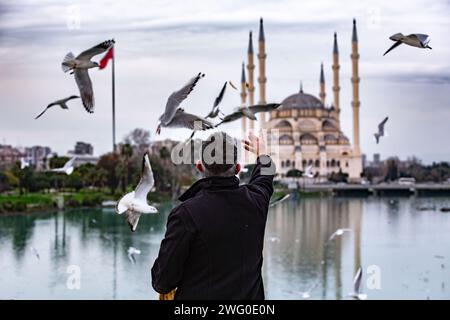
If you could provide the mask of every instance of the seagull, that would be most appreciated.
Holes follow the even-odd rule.
[[[312,178],[314,177],[314,173],[313,175],[312,170],[313,165],[311,163],[305,170],[302,174],[303,177]]]
[[[290,194],[286,194],[282,196],[275,200],[269,204],[269,207],[272,207],[284,201],[290,197]]]
[[[245,107],[241,107],[237,108],[234,112],[225,116],[223,120],[216,125],[216,127],[224,123],[228,123],[239,119],[245,116],[246,117],[252,120],[257,120],[256,116],[255,118],[255,113],[272,111],[278,108],[281,104],[275,103],[270,103],[272,104],[256,105]]]
[[[139,255],[141,254],[141,250],[137,249],[133,247],[129,247],[127,251],[127,254],[130,261],[134,264],[136,263],[136,260],[135,255]]]
[[[354,278],[353,285],[353,292],[349,293],[347,296],[357,300],[365,300],[367,297],[367,295],[362,293],[360,293],[360,288],[362,277],[362,267],[359,267],[359,268]]]
[[[99,63],[91,61],[91,58],[108,50],[116,42],[112,39],[103,42],[81,53],[76,58],[72,52],[70,52],[64,57],[62,64],[62,69],[64,72],[73,71],[77,85],[79,89],[83,105],[88,113],[94,113],[94,95],[91,80],[89,76],[88,69],[92,68],[99,67]]]
[[[29,167],[30,163],[29,162],[24,159],[26,158],[21,158],[20,161],[20,166],[21,170],[26,169],[24,168]]]
[[[119,200],[116,207],[116,211],[119,215],[125,212],[125,217],[132,232],[135,232],[141,214],[154,214],[159,211],[154,207],[147,204],[147,195],[154,185],[154,179],[152,170],[147,152],[143,158],[141,178],[137,186],[134,191],[128,193]]]
[[[32,252],[33,252],[37,259],[38,260],[40,260],[40,256],[36,248],[32,247],[30,248]]]
[[[327,243],[331,241],[336,237],[338,236],[342,236],[345,232],[351,232],[352,230],[348,228],[341,228],[339,229],[338,229],[331,235],[327,241]]]
[[[378,132],[374,134],[375,139],[377,144],[378,144],[381,137],[384,136],[384,127],[387,121],[388,121],[388,117],[386,117],[378,126]]]
[[[416,47],[421,48],[425,48],[432,49],[428,44],[430,40],[429,36],[425,34],[412,34],[405,36],[401,33],[397,33],[397,34],[392,35],[389,39],[396,42],[383,54],[383,56],[387,54],[389,52],[403,43],[407,45]]]
[[[187,97],[194,88],[200,79],[206,75],[200,73],[193,78],[181,89],[172,93],[169,97],[166,104],[165,112],[160,116],[156,133],[160,135],[161,127],[182,128],[186,128],[199,130],[204,130],[213,128],[213,124],[205,119],[195,115],[187,113],[181,108],[179,106]]]
[[[205,118],[205,119],[210,118],[212,118],[211,119],[216,117],[220,114],[225,115],[220,111],[219,107],[219,103],[220,104],[223,98],[224,94],[226,90],[227,82],[225,82],[219,94],[216,98],[214,102],[213,106],[211,110]],[[192,139],[195,134],[196,130],[194,130],[188,140]]]
[[[39,115],[34,118],[37,119],[43,115],[50,107],[57,106],[57,105],[61,107],[62,109],[66,109],[67,110],[68,108],[66,104],[69,100],[80,98],[79,96],[75,95],[71,95],[71,96],[58,100],[55,101],[49,104]]]
[[[228,81],[229,84],[233,89],[238,90],[236,86],[230,81]]]
[[[73,157],[68,161],[66,162],[62,168],[55,168],[50,170],[51,172],[64,173],[68,175],[72,174],[72,173],[74,169],[74,165],[73,165],[76,158],[77,157]]]

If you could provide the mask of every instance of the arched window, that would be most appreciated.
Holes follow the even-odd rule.
[[[285,166],[285,162],[283,161],[281,161],[281,167],[284,168]]]
[[[313,164],[313,160],[310,159],[308,162],[308,165],[312,165]]]
[[[293,138],[289,135],[287,134],[285,134],[281,136],[279,140],[280,143],[278,144],[283,145],[292,145],[294,142]]]
[[[336,131],[337,129],[333,122],[329,120],[325,120],[324,122],[323,120],[322,126],[322,130],[325,131]]]
[[[324,140],[326,144],[337,144],[338,140],[336,137],[331,134],[327,134],[324,136]]]
[[[330,162],[328,159],[326,162],[326,167],[329,167],[330,166]]]
[[[340,161],[338,159],[337,163],[337,167],[340,167]]]
[[[318,140],[317,139],[314,135],[307,133],[300,136],[300,143],[306,145],[314,145],[318,144]]]
[[[286,167],[290,167],[290,160],[286,160]]]
[[[348,167],[349,167],[349,164],[347,160],[345,166]]]
[[[313,121],[309,120],[305,120],[299,123],[299,127],[300,131],[305,132],[311,131],[315,131],[316,129],[316,125]],[[320,128],[320,124],[318,127]],[[307,113],[306,115],[308,115]]]
[[[317,158],[315,161],[315,167],[320,167],[320,162]]]
[[[331,167],[335,167],[336,166],[336,162],[335,159],[332,159],[331,162]]]
[[[295,161],[292,161],[292,167],[295,167]]]
[[[302,167],[306,167],[307,163],[307,162],[304,158],[302,161]]]

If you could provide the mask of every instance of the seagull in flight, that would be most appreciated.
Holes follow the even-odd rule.
[[[54,106],[59,106],[63,109],[68,109],[68,107],[66,103],[70,100],[80,98],[79,96],[75,95],[71,95],[71,96],[58,100],[55,101],[47,105],[47,107],[37,116],[34,118],[36,119],[40,118],[48,109]]]
[[[290,194],[286,194],[284,195],[279,197],[275,200],[271,202],[270,201],[269,207],[272,207],[286,200],[290,197]]]
[[[360,266],[354,278],[353,285],[353,291],[347,295],[347,296],[357,300],[363,300],[367,299],[367,295],[360,292],[360,289],[362,277],[362,267]]]
[[[25,160],[26,159],[22,157],[20,160],[20,166],[21,170],[26,169],[24,168],[29,167],[30,163],[29,162]]]
[[[127,251],[127,255],[130,261],[134,264],[136,263],[136,260],[135,255],[139,255],[141,254],[141,250],[137,249],[133,247],[129,247]]]
[[[328,243],[338,236],[342,236],[345,232],[351,232],[352,230],[348,228],[342,228],[338,229],[331,235],[327,241],[327,243]]]
[[[99,67],[99,63],[91,61],[91,58],[108,50],[116,42],[112,39],[103,42],[89,49],[84,51],[75,57],[73,53],[69,52],[64,58],[62,64],[62,71],[67,72],[72,71],[71,74],[74,73],[75,80],[79,89],[83,105],[88,113],[94,113],[94,95],[91,80],[89,76],[88,69],[92,68]]]
[[[263,112],[267,112],[272,111],[278,108],[281,104],[275,103],[269,103],[271,104],[256,105],[245,107],[241,107],[237,108],[234,112],[225,116],[223,120],[216,125],[216,127],[222,124],[231,122],[239,119],[245,116],[246,117],[252,120],[258,120],[255,116],[256,113]]]
[[[213,106],[211,110],[205,118],[205,119],[210,118],[212,119],[218,116],[219,116],[220,119],[219,113],[222,115],[224,115],[220,109],[219,110],[219,105],[223,99],[226,90],[227,84],[227,82],[225,82],[219,94],[216,98],[214,102]],[[196,130],[194,130],[188,140],[192,139],[195,134]]]
[[[424,34],[411,34],[406,36],[401,33],[397,33],[393,35],[389,38],[389,39],[396,42],[383,54],[383,56],[387,54],[389,52],[403,43],[407,45],[426,49],[424,48],[433,49],[427,44],[430,42],[430,38],[428,35]]]
[[[179,90],[174,92],[169,96],[164,113],[160,116],[156,132],[159,135],[161,131],[161,127],[180,128],[186,128],[199,130],[204,130],[213,128],[213,124],[203,118],[186,112],[181,108],[179,108],[180,104],[184,101],[197,84],[199,80],[205,76],[203,73],[200,73],[194,77],[184,86]]]
[[[141,214],[154,214],[159,211],[154,207],[147,204],[147,195],[153,187],[154,183],[154,177],[147,152],[143,158],[143,159],[141,178],[135,190],[129,193],[128,193],[119,200],[116,206],[116,213],[121,214],[125,213],[125,218],[132,232],[135,232]]]
[[[302,174],[303,177],[312,178],[314,177],[314,174],[312,172],[313,165],[311,164],[307,166],[305,170]]]
[[[77,157],[73,157],[68,161],[66,162],[62,168],[54,168],[49,171],[59,173],[64,173],[67,175],[71,175],[74,169],[74,165],[73,165],[76,158]]]
[[[378,128],[378,132],[374,134],[375,139],[377,144],[379,143],[380,138],[384,136],[384,129],[385,125],[388,120],[388,117],[386,117],[380,124],[379,122]]]

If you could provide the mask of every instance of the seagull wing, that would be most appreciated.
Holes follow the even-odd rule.
[[[184,112],[185,111],[179,108],[176,113],[170,122],[170,127],[179,128],[187,128],[193,130],[205,130],[213,128],[214,126],[212,123],[205,119],[196,115]],[[200,122],[201,127],[199,128],[197,127]]]
[[[166,104],[166,108],[164,113],[160,119],[163,124],[165,125],[169,124],[175,115],[178,107],[187,97],[194,88],[199,80],[205,75],[200,73],[193,78],[185,85],[179,90],[172,93],[169,97]]]
[[[421,43],[423,47],[424,46],[429,42],[429,36],[425,34],[412,34],[407,37],[414,38]]]
[[[358,294],[360,291],[360,286],[362,278],[362,267],[359,267],[359,268],[354,278],[353,287],[354,293]]]
[[[272,207],[278,204],[279,203],[283,202],[285,200],[290,197],[290,194],[286,194],[284,195],[279,197],[275,200],[269,204],[269,207]]]
[[[112,39],[113,40],[108,40],[101,43],[89,49],[84,51],[77,56],[76,59],[81,60],[86,60],[88,61],[93,57],[104,52],[109,49],[116,42]]]
[[[89,74],[87,69],[75,69],[74,73],[75,79],[79,89],[83,105],[87,112],[92,113],[94,112],[94,97],[93,92],[92,83],[90,79]]]
[[[129,226],[132,232],[135,232],[141,215],[139,212],[136,212],[132,210],[128,210],[125,212],[125,216],[127,223]],[[129,255],[133,256],[133,253],[129,253]]]
[[[137,199],[146,203],[147,201],[147,195],[154,185],[154,178],[151,166],[149,159],[148,154],[146,153],[143,158],[143,160],[141,178],[135,190],[135,196]]]
[[[49,104],[40,114],[35,117],[35,119],[37,119],[41,117],[50,107],[57,105],[58,104],[54,102],[50,104]]]
[[[383,135],[384,133],[384,127],[387,121],[388,121],[388,117],[386,117],[378,126],[379,135]]]
[[[311,173],[312,167],[313,167],[311,163],[310,165],[307,165],[309,166],[305,169],[305,173]]]
[[[385,55],[392,50],[402,44],[402,41],[398,41],[394,43],[383,55],[383,56]]]
[[[70,160],[65,163],[63,169],[67,169],[74,166],[73,165],[73,164],[76,158],[77,157],[72,157]]]
[[[244,115],[245,114],[241,111],[243,110],[238,110],[234,112],[225,116],[221,122],[216,125],[216,127],[224,123],[228,123],[234,121],[243,117]]]
[[[213,110],[218,107],[222,100],[224,96],[226,90],[227,82],[225,82],[219,94],[216,98],[213,105]]]
[[[253,115],[254,114],[261,112],[268,112],[276,109],[281,106],[281,104],[275,103],[270,103],[272,104],[255,105],[247,107],[252,111]]]
[[[81,97],[76,95],[72,95],[63,99],[62,100],[64,103],[70,101],[70,100],[79,98]]]

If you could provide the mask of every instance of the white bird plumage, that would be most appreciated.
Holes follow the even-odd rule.
[[[99,67],[99,63],[91,61],[91,58],[108,50],[116,42],[112,39],[103,42],[89,49],[84,51],[75,57],[73,53],[69,52],[64,58],[62,64],[62,70],[65,72],[72,71],[74,74],[75,80],[79,89],[83,105],[88,113],[94,113],[94,95],[91,80],[89,76],[88,69],[92,68]]]
[[[192,130],[204,130],[213,128],[213,124],[201,117],[185,112],[183,108],[179,108],[180,104],[185,100],[192,91],[200,79],[206,75],[200,73],[194,77],[185,85],[179,90],[172,93],[169,97],[167,101],[164,113],[159,118],[158,125],[156,131],[159,135],[162,127],[179,128],[188,128]],[[200,128],[196,128],[195,124],[200,124]]]
[[[26,169],[24,168],[29,167],[30,163],[26,160],[24,158],[20,158],[20,166],[21,170]]]
[[[353,229],[345,228],[340,228],[336,230],[329,238],[327,242],[328,242],[332,241],[335,237],[340,236],[341,236],[346,232],[351,232],[352,230]]]
[[[32,247],[30,248],[33,253],[37,259],[38,260],[40,260],[40,256],[39,253],[35,247]]]
[[[402,43],[407,45],[425,49],[425,48],[432,49],[428,44],[430,42],[430,38],[428,35],[424,34],[411,34],[406,36],[401,33],[396,33],[389,38],[390,40],[395,41],[394,45],[393,45],[382,55],[384,56],[385,55],[392,50],[402,44]]]
[[[303,177],[312,178],[314,177],[314,174],[312,172],[313,165],[311,164],[309,165],[307,166],[309,167],[306,167],[304,172],[302,174]]]
[[[140,180],[135,190],[125,195],[117,202],[116,211],[119,215],[125,213],[125,218],[132,232],[135,232],[141,214],[156,214],[158,211],[155,207],[151,206],[147,203],[147,195],[153,187],[154,183],[154,177],[147,152],[143,157],[142,172]]]
[[[76,159],[76,157],[72,157],[69,161],[66,162],[62,168],[56,168],[50,169],[51,172],[62,173],[64,173],[68,175],[72,174],[72,173],[74,169],[74,162]]]
[[[282,196],[274,200],[274,201],[269,203],[269,207],[272,207],[286,200],[290,197],[290,194],[286,194]]]
[[[364,300],[368,297],[366,296],[368,295],[361,293],[360,288],[362,280],[362,267],[360,266],[357,271],[354,278],[353,282],[353,286],[352,290],[354,290],[346,296],[357,300]]]

